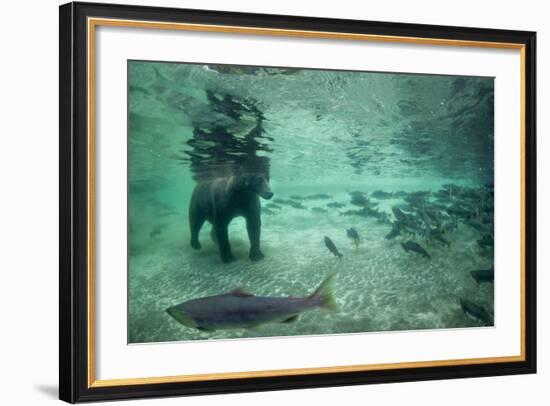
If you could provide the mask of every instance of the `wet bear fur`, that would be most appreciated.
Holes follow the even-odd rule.
[[[234,261],[228,237],[228,226],[235,217],[241,216],[245,218],[250,245],[250,259],[254,261],[262,259],[264,256],[260,249],[261,219],[261,207],[259,198],[270,199],[273,195],[267,177],[262,174],[243,174],[224,177],[199,182],[194,189],[189,206],[189,219],[191,235],[191,245],[193,249],[200,249],[201,245],[198,238],[200,230],[205,221],[212,223],[212,237],[218,246],[222,261],[226,263]]]

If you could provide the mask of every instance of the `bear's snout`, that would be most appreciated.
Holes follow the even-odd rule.
[[[268,200],[272,198],[274,194],[271,190],[270,186],[267,179],[266,178],[262,176],[261,179],[261,183],[259,188],[258,195],[264,199]]]
[[[267,200],[271,199],[272,198],[274,194],[271,190],[268,190],[262,194],[261,197]]]

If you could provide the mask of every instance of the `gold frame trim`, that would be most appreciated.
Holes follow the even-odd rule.
[[[526,107],[525,82],[526,49],[525,44],[428,38],[317,31],[200,24],[173,23],[99,18],[88,18],[87,24],[88,64],[88,182],[88,272],[87,276],[88,292],[88,388],[111,387],[118,386],[235,379],[322,374],[413,368],[521,362],[526,360],[525,281],[525,168],[526,162],[525,149],[526,123],[525,111]],[[94,313],[95,287],[94,269],[95,215],[94,197],[95,191],[95,30],[97,26],[125,27],[203,32],[211,32],[309,38],[351,40],[443,46],[454,46],[505,49],[520,50],[520,82],[521,86],[520,117],[521,210],[520,285],[520,354],[515,356],[408,362],[288,369],[259,371],[229,372],[154,377],[95,380],[95,317]]]

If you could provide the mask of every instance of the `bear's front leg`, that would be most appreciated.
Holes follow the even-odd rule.
[[[247,228],[248,235],[250,243],[250,253],[249,257],[251,261],[256,261],[260,260],[264,258],[264,254],[261,252],[260,247],[261,220],[259,210],[254,215],[248,216],[246,220]]]
[[[228,224],[217,224],[214,228],[220,253],[221,258],[224,263],[228,263],[233,261],[235,259],[232,254],[228,236]]]

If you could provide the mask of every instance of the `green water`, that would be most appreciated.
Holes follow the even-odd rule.
[[[493,131],[493,79],[466,77],[241,67],[129,61],[129,343],[277,336],[470,327],[492,324],[469,318],[461,307],[460,298],[476,303],[493,316],[493,283],[476,283],[469,271],[493,267],[493,250],[478,241],[492,233]],[[261,246],[266,259],[254,263],[248,259],[249,244],[243,217],[231,221],[229,236],[236,262],[222,264],[216,245],[210,240],[210,226],[206,223],[200,234],[202,250],[191,250],[187,210],[195,183],[243,170],[268,173],[275,200],[263,201]],[[312,310],[301,314],[294,323],[269,323],[250,329],[233,329],[204,332],[181,325],[165,312],[166,308],[191,299],[221,294],[239,287],[262,296],[304,296],[312,292],[329,273],[336,273],[334,292],[339,311]],[[449,246],[410,229],[391,239],[386,238],[396,220],[392,207],[399,206],[420,226],[442,229]],[[431,259],[404,250],[400,243],[413,240],[428,250]],[[356,213],[365,206],[352,204],[353,192],[361,191],[375,214]],[[328,235],[343,255],[340,260],[326,249],[323,238]],[[411,192],[429,192],[415,210],[410,207]],[[345,233],[352,226],[361,236],[357,248]],[[468,215],[448,214],[457,206],[467,209]],[[390,192],[389,198],[374,198],[374,191]],[[435,212],[436,222],[426,219],[425,211]],[[307,198],[320,192],[329,198]],[[330,203],[340,203],[342,207],[329,207]]]

